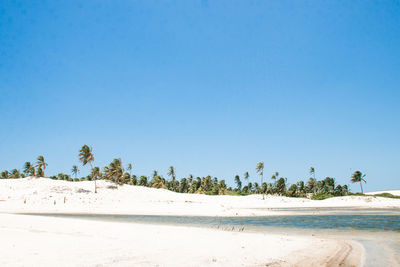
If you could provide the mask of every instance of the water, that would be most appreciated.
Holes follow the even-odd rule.
[[[400,209],[368,209],[364,210],[343,208],[328,209],[314,208],[306,208],[300,209],[276,209],[276,211],[293,212],[295,215],[283,215],[259,217],[216,217],[194,216],[161,216],[139,215],[113,215],[91,214],[35,214],[39,215],[78,218],[96,220],[153,224],[182,225],[200,227],[209,227],[233,231],[260,232],[301,235],[315,235],[323,237],[328,237],[352,239],[361,243],[366,248],[366,255],[365,266],[400,266]]]

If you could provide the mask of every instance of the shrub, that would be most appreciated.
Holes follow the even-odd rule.
[[[313,200],[321,200],[333,197],[335,196],[331,194],[321,193],[316,193],[318,194],[314,194],[311,198]]]
[[[376,194],[373,196],[381,197],[392,198],[396,198],[400,199],[400,196],[393,195],[389,193],[379,193],[381,194]]]

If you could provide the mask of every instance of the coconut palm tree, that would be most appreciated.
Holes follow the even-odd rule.
[[[3,179],[8,179],[9,177],[9,173],[6,169],[6,171],[1,172],[0,177]]]
[[[262,162],[258,162],[260,163],[257,163],[256,169],[257,173],[259,173],[261,177],[261,184],[263,184],[263,179],[264,163]],[[264,194],[264,190],[263,193],[263,200],[265,199]]]
[[[314,167],[310,167],[310,168],[309,172],[311,176],[312,174],[315,181],[315,168]]]
[[[96,180],[101,179],[102,179],[102,174],[99,167],[95,167],[92,169],[91,176],[92,178]]]
[[[79,159],[82,163],[84,167],[87,163],[89,163],[91,168],[91,173],[93,170],[92,162],[94,161],[94,156],[92,152],[92,148],[88,146],[86,144],[80,149],[79,154]],[[94,179],[95,183],[95,193],[97,193],[97,188],[96,179]],[[92,178],[93,180],[93,177]]]
[[[75,174],[75,178],[77,178],[77,174],[79,173],[79,170],[77,165],[73,165],[71,171],[74,176]]]
[[[14,178],[14,179],[22,177],[21,176],[21,175],[19,171],[20,170],[14,169],[10,171],[12,172],[11,173],[9,177],[10,178]]]
[[[167,184],[166,180],[162,177],[157,175],[158,176],[153,177],[152,182],[151,180],[150,186],[154,188],[162,188],[167,189],[167,185],[165,184]]]
[[[33,165],[32,166],[31,162],[25,162],[23,172],[24,172],[26,176],[35,176],[35,169]]]
[[[179,181],[176,180],[176,176],[174,167],[172,166],[170,166],[167,175],[170,176],[172,178],[170,182],[168,184],[168,189],[177,192],[179,192]]]
[[[366,180],[363,178],[367,175],[359,171],[355,171],[352,175],[351,178],[351,182],[354,183],[359,182],[360,184],[361,189],[361,193],[363,193],[362,182],[366,183]]]
[[[248,180],[250,176],[249,177],[249,172],[246,171],[244,174],[244,178],[247,182]]]
[[[237,186],[237,189],[240,190],[241,190],[242,186],[242,183],[240,179],[239,175],[236,175],[234,179]]]
[[[122,163],[121,159],[114,159],[109,165],[109,166],[104,167],[104,171],[107,179],[117,183],[122,184],[123,182],[124,169],[122,167]]]
[[[175,179],[175,171],[173,166],[170,166],[169,169],[168,173],[166,174],[172,178],[172,181],[176,180]]]
[[[279,172],[275,172],[271,177],[271,180],[277,181],[275,180],[278,179],[279,177]]]
[[[127,171],[129,171],[129,173],[131,176],[131,172],[133,167],[131,163],[129,163],[127,167]]]
[[[46,168],[48,165],[45,161],[43,156],[38,156],[36,164],[38,165],[36,165],[38,168],[38,176],[41,177],[45,177],[45,172]]]

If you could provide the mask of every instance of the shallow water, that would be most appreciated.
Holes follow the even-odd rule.
[[[180,225],[217,228],[222,230],[254,232],[263,232],[294,235],[313,235],[332,238],[342,238],[351,239],[360,242],[366,248],[366,255],[365,266],[400,266],[400,209],[368,209],[364,210],[354,209],[337,209],[305,208],[303,209],[278,209],[281,211],[288,211],[295,212],[295,215],[286,216],[282,215],[258,217],[215,217],[193,216],[161,216],[139,215],[114,215],[92,214],[34,214],[49,216],[77,218],[95,220],[123,222],[176,225]]]

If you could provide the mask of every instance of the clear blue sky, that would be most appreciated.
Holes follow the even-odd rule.
[[[164,175],[170,165],[174,165],[180,178],[191,173],[197,176],[210,175],[225,179],[233,186],[233,176],[249,171],[254,181],[256,162],[265,161],[265,174],[269,177],[277,170],[292,183],[300,179],[308,179],[309,166],[315,166],[317,178],[334,177],[338,183],[348,183],[352,171],[359,170],[367,174],[366,191],[400,187],[400,1],[98,1],[2,1],[0,7],[0,170],[21,168],[25,161],[34,161],[38,155],[43,155],[49,163],[47,174],[70,173],[71,166],[78,163],[78,151],[84,143],[93,146],[96,165],[104,166],[116,157],[121,157],[124,163],[133,162],[136,175],[150,175],[155,168]],[[85,166],[80,175],[89,173]],[[358,184],[352,190],[359,190]]]

